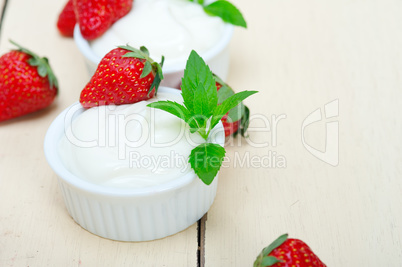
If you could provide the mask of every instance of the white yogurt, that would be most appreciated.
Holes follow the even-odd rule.
[[[158,62],[163,54],[165,57],[165,66],[169,67],[180,62],[186,61],[192,49],[201,54],[211,48],[219,41],[223,34],[225,25],[221,18],[216,17],[212,17],[206,14],[201,5],[185,0],[135,0],[131,11],[124,17],[118,21],[104,34],[99,38],[91,42],[91,47],[98,56],[102,57],[108,52],[119,45],[129,44],[135,47],[146,46],[150,52],[151,57]]]
[[[146,107],[147,104],[155,101],[168,99],[179,103],[183,102],[181,95],[159,92],[156,98],[128,105],[95,107],[85,111],[74,120],[59,144],[58,151],[63,162],[69,171],[85,180],[99,185],[123,188],[141,188],[164,183],[179,177],[191,170],[188,160],[191,150],[199,144],[204,142],[198,133],[190,134],[188,127],[182,120],[164,111],[152,108]]]

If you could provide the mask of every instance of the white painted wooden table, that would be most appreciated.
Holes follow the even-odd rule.
[[[236,139],[228,147],[228,160],[221,172],[217,197],[209,213],[202,232],[205,242],[200,260],[197,255],[199,233],[196,224],[176,235],[152,242],[135,243],[111,241],[92,235],[73,222],[66,210],[53,172],[45,161],[42,147],[44,135],[51,121],[66,107],[78,99],[79,93],[88,80],[84,63],[72,39],[59,37],[55,24],[65,0],[8,0],[1,29],[0,53],[4,53],[12,48],[7,39],[12,39],[49,58],[60,83],[60,93],[54,105],[43,111],[0,124],[0,266],[196,266],[199,260],[204,266],[251,266],[260,249],[284,232],[307,242],[328,266],[401,266],[402,260],[402,125],[401,121],[402,87],[402,2],[395,0],[282,1],[278,0],[233,1],[243,12],[249,24],[249,30],[236,29],[231,46],[232,62],[228,81],[236,90],[257,89],[260,93],[246,101],[252,113],[249,141]],[[308,116],[318,109],[321,119]]]

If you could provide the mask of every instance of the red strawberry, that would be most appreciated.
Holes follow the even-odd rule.
[[[109,0],[74,0],[74,5],[76,17],[78,23],[83,37],[88,40],[92,40],[100,36],[109,29],[112,24],[114,19],[114,15],[113,6],[111,5]]]
[[[233,122],[229,122],[231,121],[229,117],[228,116],[228,112],[227,114],[223,116],[221,120],[224,127],[225,135],[225,137],[227,137],[233,134],[237,133],[237,132],[239,128],[239,120]]]
[[[128,14],[132,7],[133,1],[134,0],[120,0],[118,1],[114,1],[115,7],[114,5],[115,15],[115,20],[112,22],[116,22],[119,19],[123,17],[127,14]]]
[[[89,82],[81,92],[80,101],[83,107],[88,108],[96,106],[113,104],[117,105],[122,104],[128,104],[151,98],[154,96],[163,77],[161,67],[163,63],[163,56],[161,64],[154,62],[149,56],[148,50],[143,46],[139,50],[127,45],[128,46],[121,46],[111,51],[101,60],[95,73]]]
[[[249,121],[249,110],[247,106],[241,104],[231,110],[221,119],[224,127],[225,133],[225,137],[232,135],[236,136],[239,133],[244,137],[248,127]],[[235,94],[231,87],[221,80],[218,76],[214,75],[218,92],[218,103],[221,103],[227,98]]]
[[[73,37],[74,28],[76,23],[76,19],[74,10],[73,1],[74,0],[69,0],[64,7],[59,16],[58,19],[57,23],[57,27],[60,33],[64,36],[69,37]]]
[[[112,24],[125,15],[131,10],[132,6],[133,0],[73,0],[74,4],[75,12],[77,21],[78,21],[82,36],[87,40],[91,40],[95,39],[105,33],[107,29],[109,29]]]
[[[41,58],[32,52],[12,42],[20,50],[13,50],[0,57],[0,121],[2,121],[24,115],[44,108],[50,105],[53,101],[57,93],[58,83],[48,63],[47,58]]]
[[[268,247],[264,248],[255,261],[253,267],[265,267],[269,266],[276,267],[327,267],[313,252],[307,244],[300,240],[296,239],[289,239],[287,233],[281,236],[270,245]]]

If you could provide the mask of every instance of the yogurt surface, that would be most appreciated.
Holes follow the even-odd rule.
[[[188,159],[192,149],[205,141],[197,133],[191,134],[186,123],[180,119],[164,111],[157,109],[146,107],[147,104],[156,101],[168,99],[180,103],[184,102],[179,94],[159,92],[157,96],[149,100],[128,105],[95,107],[86,110],[73,121],[60,141],[58,151],[62,161],[68,170],[77,176],[92,183],[109,187],[128,188],[142,188],[167,182],[192,171],[188,163]]]
[[[120,45],[130,44],[135,47],[146,46],[150,52],[150,56],[156,61],[160,61],[162,55],[166,56],[164,66],[167,68],[178,63],[185,62],[192,49],[201,53],[213,47],[220,39],[224,31],[225,24],[220,17],[212,17],[206,14],[201,5],[185,0],[135,0],[132,9],[129,14],[119,20],[103,35],[90,43],[93,50],[99,57],[103,57],[106,53]]]

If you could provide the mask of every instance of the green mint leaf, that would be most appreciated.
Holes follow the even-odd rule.
[[[235,94],[232,88],[229,86],[221,79],[218,76],[214,75],[214,80],[221,85],[221,87],[218,91],[218,104],[224,103],[223,102],[223,101]],[[241,103],[235,107],[228,112],[228,122],[234,122],[239,120],[243,117],[245,106]]]
[[[239,10],[239,9],[229,2],[224,0],[218,0],[204,7],[205,12],[210,15],[212,16],[216,16],[220,17],[224,21],[231,24],[242,27],[247,28],[247,24],[243,16]]]
[[[211,71],[208,66],[202,58],[193,50],[190,55],[187,61],[186,68],[184,71],[184,76],[182,79],[182,85],[181,85],[184,104],[191,113],[195,114],[194,109],[194,104],[197,100],[195,97],[195,92],[201,82],[207,94],[208,104],[208,109],[213,110],[216,106],[218,101],[216,85]]]
[[[146,77],[150,72],[151,74],[152,69],[152,65],[149,61],[145,61],[144,66],[144,67],[140,76],[140,78],[142,78]]]
[[[246,91],[235,94],[231,88],[226,85],[223,81],[219,82],[222,86],[220,89],[221,92],[218,100],[218,94],[216,84],[219,78],[214,78],[213,74],[202,58],[193,50],[190,54],[182,80],[181,90],[182,88],[183,105],[170,101],[162,101],[151,103],[147,106],[157,108],[170,113],[185,121],[189,124],[191,133],[199,132],[200,136],[207,140],[212,129],[215,127],[225,114],[234,109],[233,113],[238,113],[241,115],[232,115],[242,117],[242,110],[245,109],[241,103],[247,97],[258,91]],[[211,184],[214,178],[217,174],[222,164],[223,158],[226,152],[222,146],[210,143],[205,143],[198,146],[192,150],[189,158],[189,162],[192,168],[200,179],[207,185]],[[157,66],[156,73],[155,80],[159,79],[160,66]],[[219,99],[220,105],[217,104]]]
[[[187,123],[188,123],[191,128],[190,131],[194,128],[195,129],[194,133],[198,128],[196,122],[186,108],[182,105],[176,102],[165,100],[167,101],[163,101],[153,102],[147,105],[148,107],[155,108],[165,111],[183,120]]]
[[[220,104],[229,97],[233,95],[234,95],[234,93],[232,89],[228,86],[224,84],[222,86],[217,93],[218,97],[218,104]]]
[[[202,83],[199,83],[195,90],[194,91],[194,96],[197,101],[194,101],[194,113],[198,115],[202,115],[208,118],[213,114],[213,111],[216,106],[216,104],[212,109],[209,105],[208,93],[207,92],[204,87]]]
[[[194,92],[194,98],[198,101],[194,101],[194,113],[193,117],[196,121],[198,125],[200,135],[206,140],[208,139],[207,131],[206,127],[208,119],[212,116],[213,112],[214,109],[211,110],[209,106],[208,97],[207,93],[202,84],[203,83],[199,83],[198,86]]]
[[[231,109],[228,113],[228,119],[226,119],[230,122],[234,122],[240,120],[243,116],[245,108],[244,104],[242,102],[235,107]]]
[[[159,101],[150,103],[146,106],[153,108],[159,109],[167,112],[174,115],[179,118],[185,121],[186,121],[189,116],[188,111],[185,107],[178,103],[171,101],[168,100],[164,101]]]
[[[192,150],[189,158],[189,162],[197,175],[206,185],[210,185],[214,179],[218,172],[222,164],[222,162],[226,152],[224,148],[217,144],[209,143],[205,143],[198,146]]]
[[[204,1],[205,0],[196,0],[197,3],[203,5]],[[189,0],[187,1],[194,2],[194,0],[193,0]]]
[[[211,129],[215,127],[226,113],[230,110],[235,107],[245,99],[250,96],[258,92],[256,91],[244,91],[237,93],[223,101],[222,104],[217,107],[214,111],[213,116],[211,121],[211,125],[210,127]]]

